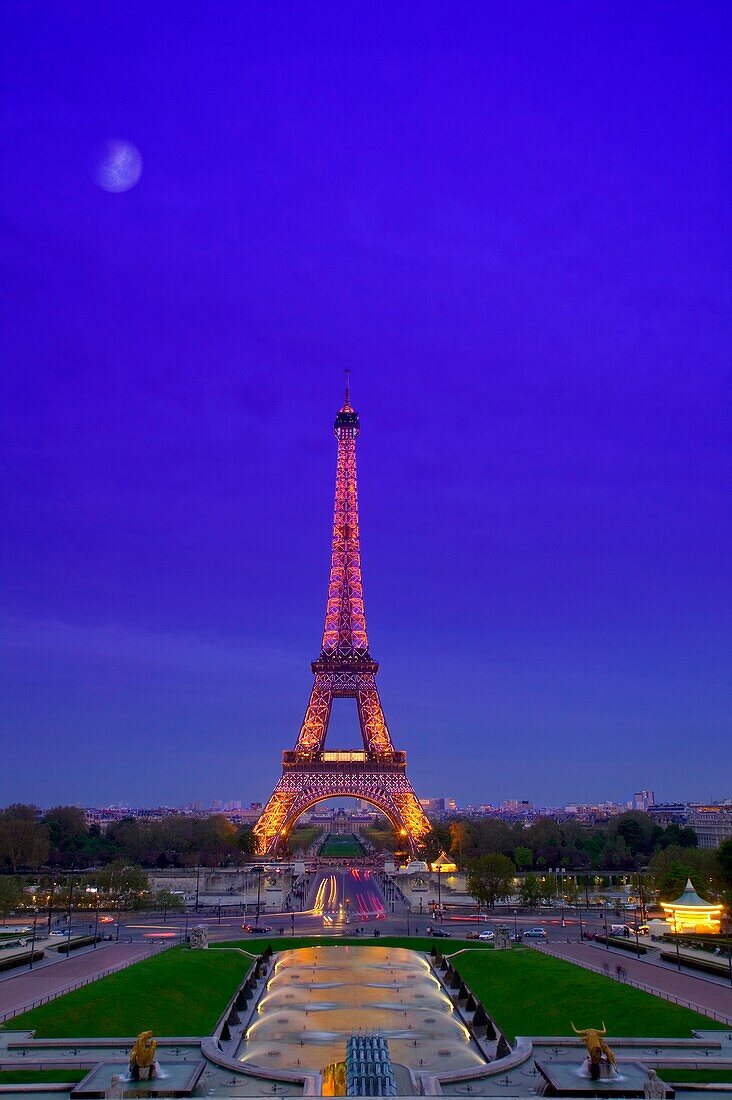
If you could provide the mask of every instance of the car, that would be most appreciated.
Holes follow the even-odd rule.
[[[431,935],[436,938],[450,938],[450,933],[443,929],[439,928],[432,928],[428,927],[427,932]]]
[[[55,937],[62,937],[68,935],[68,930],[63,930],[57,929],[50,932],[50,936]]]
[[[480,932],[477,938],[482,941],[491,941],[495,939],[495,933],[491,930],[486,929]]]
[[[524,938],[547,939],[547,931],[542,927],[536,927],[526,930],[523,934]]]
[[[273,930],[268,926],[258,926],[250,924],[242,924],[242,929],[249,933],[269,933]]]

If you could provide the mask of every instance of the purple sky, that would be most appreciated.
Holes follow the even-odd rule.
[[[331,428],[347,366],[361,423],[359,465],[366,613],[385,711],[418,793],[482,802],[522,796],[545,803],[624,796],[650,785],[660,798],[730,796],[732,482],[730,456],[730,4],[707,2],[422,5],[11,2],[4,4],[3,231],[3,631],[5,643],[0,801],[176,803],[195,798],[265,798],[280,773],[280,750],[293,746],[307,699],[324,616],[336,447]],[[133,141],[144,159],[141,181],[123,195],[104,192],[92,179],[95,150],[111,137]],[[357,729],[353,704],[332,723],[332,748]]]

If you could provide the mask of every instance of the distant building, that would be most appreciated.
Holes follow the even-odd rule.
[[[653,790],[643,790],[633,795],[632,806],[634,810],[646,812],[653,806],[655,801]]]
[[[436,797],[424,798],[419,800],[425,813],[429,816],[439,817],[446,814],[457,812],[457,806],[454,798]]]
[[[716,849],[724,841],[732,837],[732,804],[713,804],[705,806],[700,805],[692,807],[686,823],[696,832],[699,847],[705,849]]]
[[[655,803],[648,811],[653,820],[659,825],[666,826],[675,823],[682,826],[686,824],[690,813],[690,806],[686,803]]]

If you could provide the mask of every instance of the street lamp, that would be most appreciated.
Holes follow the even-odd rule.
[[[255,923],[255,929],[258,929],[260,917],[261,885],[262,875],[264,872],[264,868],[260,865],[252,868],[252,872],[257,874],[258,887],[257,888],[257,897]]]
[[[55,888],[55,883],[52,879],[49,895],[48,910],[47,932],[50,934],[51,929],[53,905],[54,892]]]
[[[607,919],[607,897],[603,897],[603,914],[604,920],[605,938],[606,950],[610,951],[609,950],[609,941]]]
[[[36,938],[36,934],[37,916],[34,916],[32,935],[31,951],[30,960],[30,964],[29,969],[32,970],[34,962],[34,955]]]
[[[70,882],[67,918],[67,942],[66,959],[68,960],[70,956],[71,923],[72,917],[73,885],[74,887],[73,877],[72,873],[69,880]]]

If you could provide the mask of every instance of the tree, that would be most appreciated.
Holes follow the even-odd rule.
[[[424,858],[430,861],[436,859],[443,851],[446,852],[451,848],[451,830],[447,825],[440,822],[433,822],[429,833],[424,841]]]
[[[238,832],[237,839],[237,844],[241,852],[247,855],[253,855],[257,849],[257,839],[251,826],[241,826]]]
[[[469,823],[462,820],[458,820],[450,823],[450,848],[451,852],[457,859],[459,863],[462,863],[466,845],[469,839]]]
[[[0,913],[3,923],[5,923],[8,913],[15,909],[24,896],[22,887],[19,878],[4,875],[0,877]]]
[[[732,837],[721,843],[716,851],[716,862],[725,886],[732,887]]]
[[[513,857],[516,867],[520,870],[528,870],[533,865],[533,858],[531,850],[529,848],[522,846],[516,846]]]
[[[668,901],[673,900],[681,894],[688,878],[692,879],[694,885],[699,894],[711,900],[718,898],[724,892],[724,880],[720,870],[717,851],[688,847],[672,846],[659,851],[654,855],[649,864],[653,884],[661,900]]]
[[[47,832],[38,819],[38,811],[34,805],[12,804],[0,813],[0,862],[10,865],[14,873],[21,867],[36,867],[47,858],[49,847]]]
[[[515,866],[508,857],[500,853],[491,853],[479,857],[471,863],[467,878],[467,890],[477,900],[493,908],[497,901],[511,896],[514,886]]]
[[[542,893],[542,889],[540,881],[537,875],[533,873],[529,873],[523,878],[519,890],[521,905],[528,908],[536,908],[540,904]]]
[[[180,895],[176,894],[165,888],[161,888],[156,893],[154,897],[154,907],[158,910],[162,910],[164,921],[167,920],[167,911],[177,912],[181,912],[185,910],[185,904],[184,900]]]
[[[115,899],[120,907],[137,909],[144,907],[149,898],[149,882],[147,874],[138,866],[128,863],[123,859],[118,859],[106,866],[96,877],[97,884],[106,889],[111,896]]]

